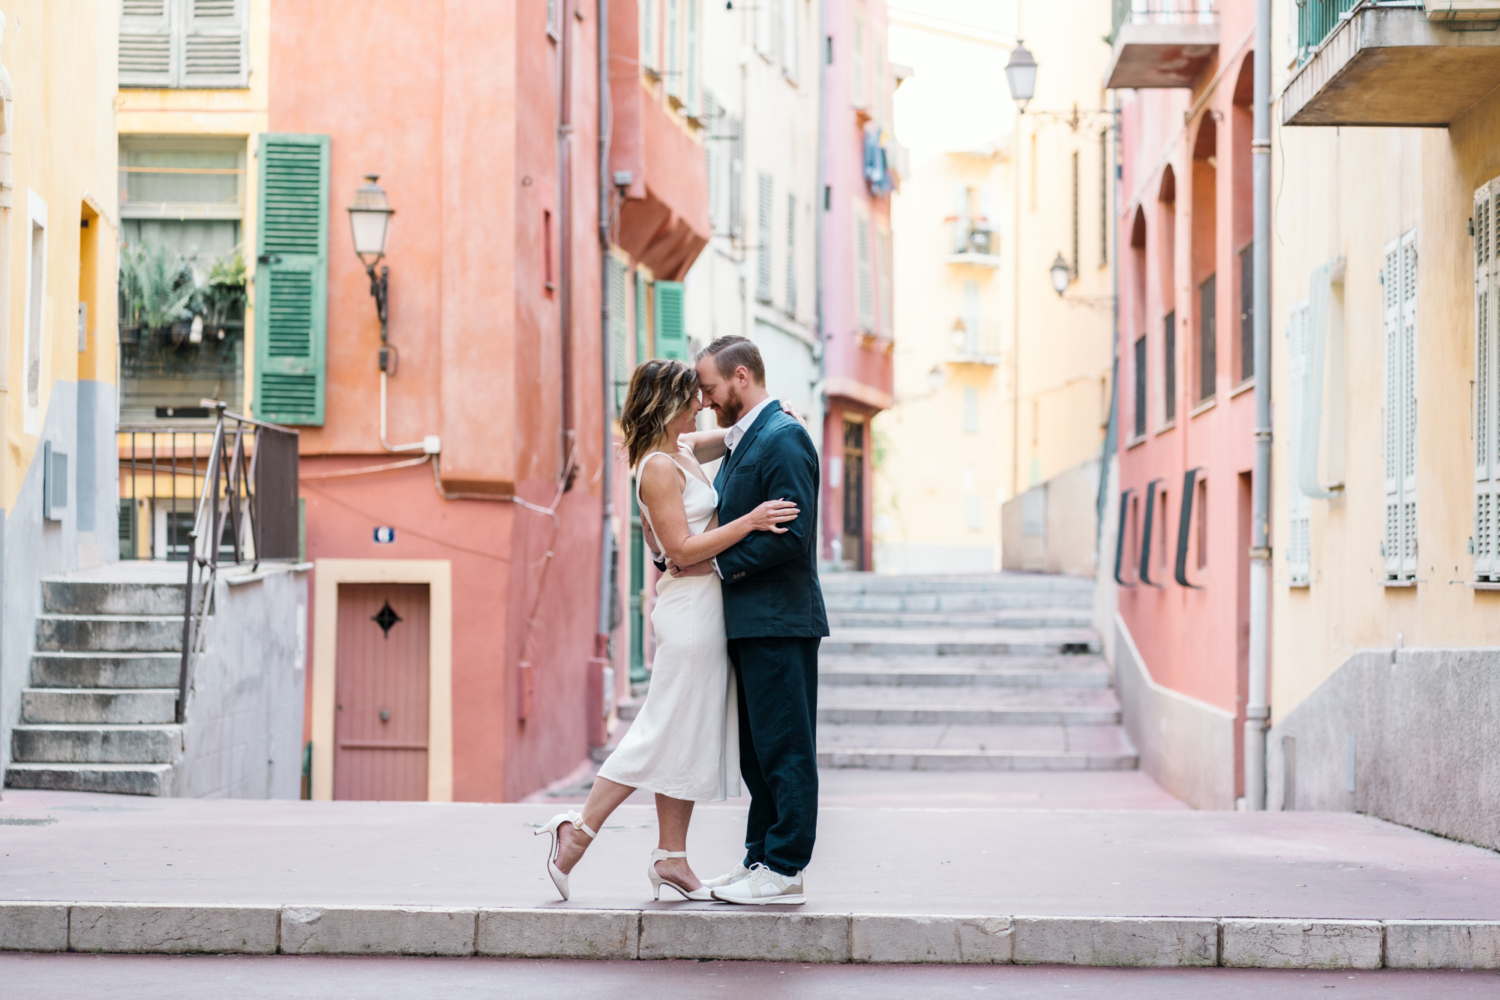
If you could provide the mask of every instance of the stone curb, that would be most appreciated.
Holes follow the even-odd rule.
[[[1500,969],[1500,921],[1331,920],[1187,917],[979,916],[820,913],[744,908],[623,909],[269,905],[188,905],[32,901],[0,903],[0,951],[182,954],[186,953],[495,956],[526,958],[763,960],[819,963],[1054,964],[1124,967],[1222,966],[1303,969]]]

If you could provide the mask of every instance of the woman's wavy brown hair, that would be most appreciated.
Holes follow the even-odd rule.
[[[694,368],[675,360],[652,359],[639,365],[632,375],[620,420],[629,463],[633,468],[666,433],[666,426],[690,405],[699,389],[698,377]]]

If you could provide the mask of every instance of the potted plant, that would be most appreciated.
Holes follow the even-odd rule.
[[[137,342],[141,328],[149,331],[153,340],[163,344],[171,339],[180,341],[181,337],[173,337],[173,326],[190,317],[185,308],[198,291],[190,272],[179,255],[160,244],[145,243],[137,246],[126,246],[121,253],[120,282],[127,301],[126,314],[128,321],[122,323],[122,341],[127,343],[125,329],[134,326]]]

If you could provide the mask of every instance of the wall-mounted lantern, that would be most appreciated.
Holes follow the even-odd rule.
[[[388,266],[381,266],[377,275],[376,266],[384,257],[389,230],[390,218],[394,213],[388,202],[385,191],[378,185],[378,175],[367,174],[367,183],[356,190],[353,204],[348,208],[355,251],[365,267],[370,280],[371,295],[375,300],[381,327],[381,345],[379,363],[381,372],[393,372],[394,358],[387,344],[387,316]]]
[[[1021,113],[1025,113],[1026,107],[1034,95],[1038,69],[1038,65],[1032,54],[1018,41],[1017,46],[1012,52],[1005,69],[1007,83],[1012,97]]]
[[[1071,269],[1068,263],[1059,252],[1050,266],[1051,283],[1059,298],[1063,295],[1071,281]]]

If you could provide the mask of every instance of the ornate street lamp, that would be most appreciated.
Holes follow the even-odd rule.
[[[1063,295],[1071,281],[1071,267],[1059,252],[1050,266],[1051,283],[1059,298]]]
[[[353,203],[348,209],[355,252],[365,267],[370,280],[370,292],[375,301],[381,325],[381,345],[379,363],[381,372],[391,372],[394,368],[393,358],[387,343],[387,314],[388,266],[381,266],[377,276],[376,265],[384,258],[390,220],[395,211],[389,206],[385,191],[377,184],[378,175],[367,174],[367,183],[356,190]]]
[[[1024,115],[1027,105],[1034,96],[1038,65],[1032,54],[1018,40],[1016,48],[1012,52],[1005,69],[1007,82],[1012,98],[1016,103],[1020,112]]]

